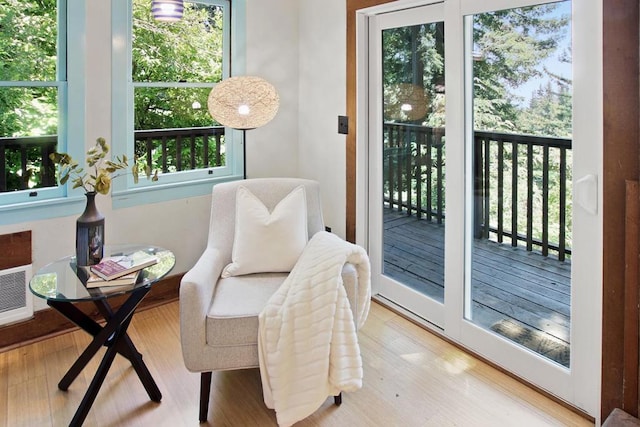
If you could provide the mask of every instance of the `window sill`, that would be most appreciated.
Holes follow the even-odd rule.
[[[127,189],[112,191],[112,205],[114,209],[126,208],[193,197],[197,197],[210,194],[214,185],[219,183],[243,179],[241,175],[232,175],[230,176],[218,177],[207,179],[200,179],[196,181],[187,181],[163,184],[155,184],[143,186],[137,188],[131,187]]]
[[[47,199],[30,202],[12,204],[10,205],[0,206],[0,226],[35,221],[45,220],[54,218],[81,214],[83,207],[86,203],[86,199],[82,196],[74,196],[70,197]]]

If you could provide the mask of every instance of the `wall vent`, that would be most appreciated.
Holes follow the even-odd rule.
[[[32,295],[28,288],[28,282],[31,276],[32,265],[25,265],[0,271],[0,325],[2,325],[32,317],[33,313],[33,302]]]

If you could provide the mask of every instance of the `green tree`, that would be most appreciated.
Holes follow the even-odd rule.
[[[523,133],[547,135],[568,138],[572,137],[571,125],[572,123],[572,97],[569,88],[562,86],[555,87],[550,81],[545,87],[540,87],[533,95],[528,106],[522,110],[519,114],[518,130]]]
[[[423,124],[436,127],[444,126],[444,24],[440,22],[384,30],[382,39],[383,47],[383,80],[385,113],[385,121],[400,122],[407,122],[415,124]],[[401,105],[407,101],[414,107],[413,113],[403,113],[400,109]]]
[[[56,80],[57,44],[57,0],[0,0],[0,82],[52,82]],[[0,136],[21,136],[57,134],[57,90],[52,88],[20,87],[6,87],[0,87]]]
[[[540,64],[558,50],[561,41],[565,35],[569,17],[556,17],[553,12],[558,8],[558,4],[549,4],[484,13],[475,15],[473,25],[474,61],[473,65],[474,81],[474,127],[479,130],[495,130],[511,132],[518,132],[519,110],[514,90],[532,78],[548,71],[540,68]]]
[[[211,86],[195,87],[190,84],[210,84],[221,81],[223,75],[223,10],[218,6],[185,2],[183,18],[178,22],[164,23],[154,20],[151,15],[151,2],[147,0],[133,0],[132,78],[136,85],[134,92],[134,129],[141,130],[207,127],[215,124],[206,107]],[[184,159],[194,157],[199,167],[205,167],[203,152],[204,138],[198,138],[194,141],[193,154],[191,144],[183,144],[179,149],[177,139],[166,140],[166,150],[157,147],[152,150],[151,168],[162,170],[164,156],[168,172],[178,170],[178,154]],[[140,160],[146,163],[147,143],[136,144],[135,153]],[[216,142],[212,137],[209,141],[209,152],[214,153]]]
[[[154,20],[151,15],[151,2],[147,0],[133,0],[133,13],[132,80],[143,85],[135,88],[135,102],[134,123],[135,129],[157,129],[211,126],[214,122],[205,107],[210,88],[179,87],[170,83],[213,83],[222,80],[223,12],[219,7],[186,2],[183,17],[179,22],[163,23]],[[157,83],[169,83],[163,87],[144,87],[144,83]]]
[[[57,79],[57,0],[0,0],[0,136],[5,137],[56,135],[58,127],[58,90],[53,84]],[[4,149],[5,163],[5,178],[8,189],[17,189],[30,186],[38,186],[41,182],[42,153],[37,146],[26,150],[26,173],[21,173],[22,155],[18,148]],[[49,82],[53,85],[49,87],[33,87],[30,82]],[[7,85],[2,83],[10,83],[14,86]]]

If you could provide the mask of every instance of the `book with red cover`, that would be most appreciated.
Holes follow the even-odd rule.
[[[158,258],[153,255],[148,254],[143,251],[139,251],[127,256],[120,256],[104,258],[101,262],[95,265],[91,266],[91,271],[104,280],[111,280],[145,268],[158,262]]]

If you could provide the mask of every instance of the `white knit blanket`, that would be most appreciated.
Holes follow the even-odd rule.
[[[341,277],[341,271],[346,262],[356,266],[358,278],[358,310],[356,317],[358,329],[364,324],[370,307],[370,266],[368,256],[362,247],[349,243],[328,232],[319,232],[312,237],[290,274],[259,315],[259,359],[265,404],[276,411],[279,426],[289,426],[315,412],[329,396],[362,388],[362,363],[354,319]]]

